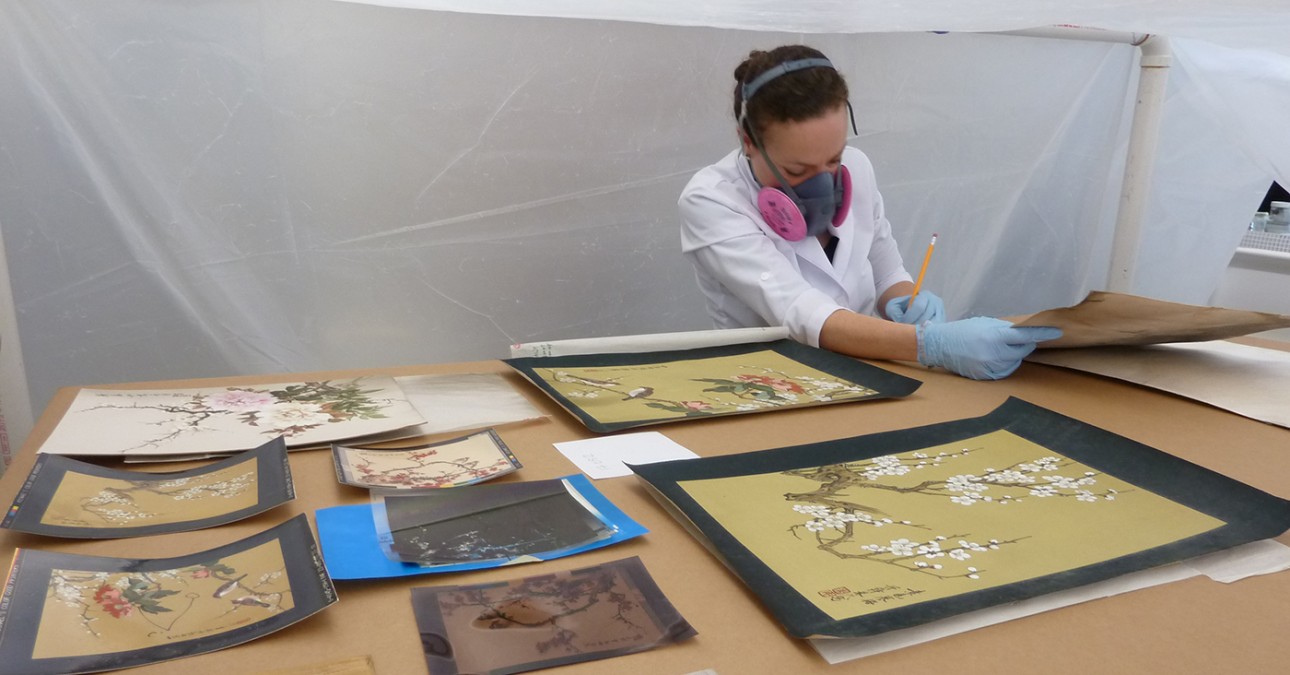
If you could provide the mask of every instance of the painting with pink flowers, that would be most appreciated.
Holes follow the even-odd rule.
[[[17,549],[0,608],[0,669],[12,673],[55,674],[96,672],[150,664],[221,649],[259,638],[301,621],[335,603],[338,597],[321,559],[306,516],[301,514],[275,527],[214,549],[168,559],[139,559],[90,556],[22,548]]]
[[[55,454],[140,457],[230,453],[255,447],[272,438],[282,437],[289,448],[325,445],[335,441],[388,433],[425,422],[392,377],[362,377],[352,379],[265,384],[261,385],[164,390],[140,389],[82,389],[39,452]]]
[[[638,426],[721,415],[749,413],[904,396],[918,388],[920,382],[836,353],[785,340],[779,342],[746,344],[675,351],[518,358],[505,361],[577,417],[592,431],[605,432]]]
[[[372,488],[446,488],[475,484],[518,470],[522,465],[493,429],[445,441],[408,448],[386,449],[356,447],[333,444],[333,459],[339,482],[357,487]]]

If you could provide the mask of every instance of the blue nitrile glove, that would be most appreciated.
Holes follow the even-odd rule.
[[[942,323],[945,319],[944,301],[929,291],[920,291],[914,299],[913,305],[909,307],[909,296],[900,296],[889,301],[885,307],[885,312],[888,318],[893,322],[919,325],[925,323]]]
[[[922,365],[944,367],[962,376],[977,380],[1002,379],[1015,371],[1023,358],[1034,350],[1037,342],[1055,339],[1063,335],[1060,329],[1049,327],[1015,327],[1007,321],[986,317],[973,318],[945,323],[934,323],[916,326],[918,359]]]

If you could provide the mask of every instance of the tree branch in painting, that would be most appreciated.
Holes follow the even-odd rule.
[[[81,510],[88,516],[92,516],[105,523],[122,526],[133,521],[162,515],[148,511],[137,502],[134,495],[139,494],[153,495],[176,502],[213,498],[231,499],[257,487],[255,471],[247,471],[225,479],[211,476],[187,477],[159,481],[151,480],[127,481],[129,487],[104,487],[97,493],[80,500]],[[93,520],[84,520],[88,525]]]
[[[464,482],[488,477],[513,467],[512,463],[505,457],[499,457],[493,463],[481,467],[478,459],[468,457],[450,458],[439,458],[439,450],[428,449],[421,451],[400,454],[399,458],[406,461],[399,463],[377,454],[379,461],[374,461],[365,454],[351,453],[351,464],[363,483],[370,485],[422,488],[448,487]],[[391,451],[379,451],[389,455]]]
[[[144,622],[148,635],[163,636],[177,630],[176,626],[192,611],[195,605],[214,602],[227,605],[227,610],[215,618],[220,618],[244,608],[253,608],[267,616],[290,609],[283,604],[290,591],[276,589],[286,569],[265,572],[248,584],[247,575],[219,561],[171,570],[123,573],[52,570],[46,600],[57,602],[75,610],[87,635],[98,639],[102,634],[94,625],[102,621]],[[215,581],[221,582],[212,589]]]
[[[196,393],[182,404],[130,403],[132,398],[156,394],[133,394],[128,391],[100,393],[100,397],[118,401],[89,407],[85,410],[154,410],[168,415],[164,421],[149,423],[161,430],[157,435],[128,450],[159,446],[186,435],[215,430],[208,424],[216,418],[231,417],[246,425],[264,428],[264,435],[293,437],[326,424],[355,419],[377,419],[385,417],[383,410],[391,401],[372,397],[380,389],[363,389],[360,379],[337,383],[327,381],[292,384],[279,389],[265,389],[250,387],[230,387],[218,393]]]
[[[917,480],[917,472],[950,462],[966,462],[976,449],[964,448],[955,452],[941,452],[933,456],[920,452],[886,455],[856,462],[789,470],[781,473],[818,483],[814,490],[784,494],[795,512],[809,517],[788,529],[798,540],[806,536],[820,550],[841,559],[887,564],[929,577],[979,579],[983,570],[965,561],[1018,543],[1029,537],[977,540],[970,533],[920,534],[914,540],[906,536],[873,542],[873,531],[881,527],[936,533],[935,523],[917,523],[861,503],[861,495],[870,490],[939,498],[961,507],[998,508],[1022,503],[1029,499],[1071,499],[1081,503],[1113,502],[1119,492],[1112,488],[1096,489],[1098,472],[1082,471],[1081,475],[1063,475],[1062,470],[1075,463],[1067,459],[1049,456],[1018,462],[1004,468],[985,467],[978,473],[959,473],[943,479]]]

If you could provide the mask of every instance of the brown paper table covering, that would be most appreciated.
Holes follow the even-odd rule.
[[[1212,673],[1219,672],[1282,673],[1290,662],[1290,573],[1255,577],[1230,585],[1197,578],[1075,606],[836,666],[828,666],[807,643],[788,637],[752,594],[661,509],[633,477],[597,481],[597,487],[651,533],[613,547],[518,570],[502,568],[453,575],[442,582],[457,584],[504,581],[535,572],[571,569],[638,555],[669,599],[700,633],[696,639],[660,650],[547,671],[572,674],[630,673],[683,674],[710,668],[723,675],[753,673],[908,674],[938,664],[960,675],[1012,672],[1021,668],[1041,668],[1048,673],[1127,672]],[[999,382],[977,382],[911,365],[885,363],[881,365],[926,383],[910,397],[856,406],[830,406],[662,425],[655,429],[702,456],[767,449],[902,428],[985,414],[1013,395],[1162,450],[1280,496],[1290,498],[1290,430],[1261,423],[1182,398],[1070,370],[1025,363],[1014,376]],[[231,649],[128,671],[141,674],[174,672],[180,666],[187,675],[234,675],[369,655],[378,674],[424,673],[425,667],[410,603],[410,588],[433,581],[417,578],[336,584],[341,602],[330,610],[266,638]],[[260,532],[295,515],[328,506],[363,503],[367,492],[337,483],[328,451],[305,451],[289,456],[298,499],[272,511],[219,528],[126,540],[67,541],[8,531],[0,532],[0,565],[7,569],[15,546],[106,556],[160,557],[209,548]],[[498,430],[525,467],[499,481],[549,479],[577,471],[551,444],[593,436],[517,375],[507,373],[514,386],[551,417]],[[57,393],[0,483],[0,503],[10,503],[31,467],[36,450],[75,395],[75,387]],[[410,367],[293,374],[294,378],[508,371],[500,360]],[[186,387],[283,381],[283,374],[115,385],[130,388]]]

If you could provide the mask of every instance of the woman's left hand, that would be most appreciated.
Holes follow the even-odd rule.
[[[944,301],[932,292],[923,290],[914,297],[912,305],[910,303],[910,296],[901,296],[894,298],[887,303],[885,310],[887,317],[893,322],[917,325],[928,323],[940,323],[945,321]]]

